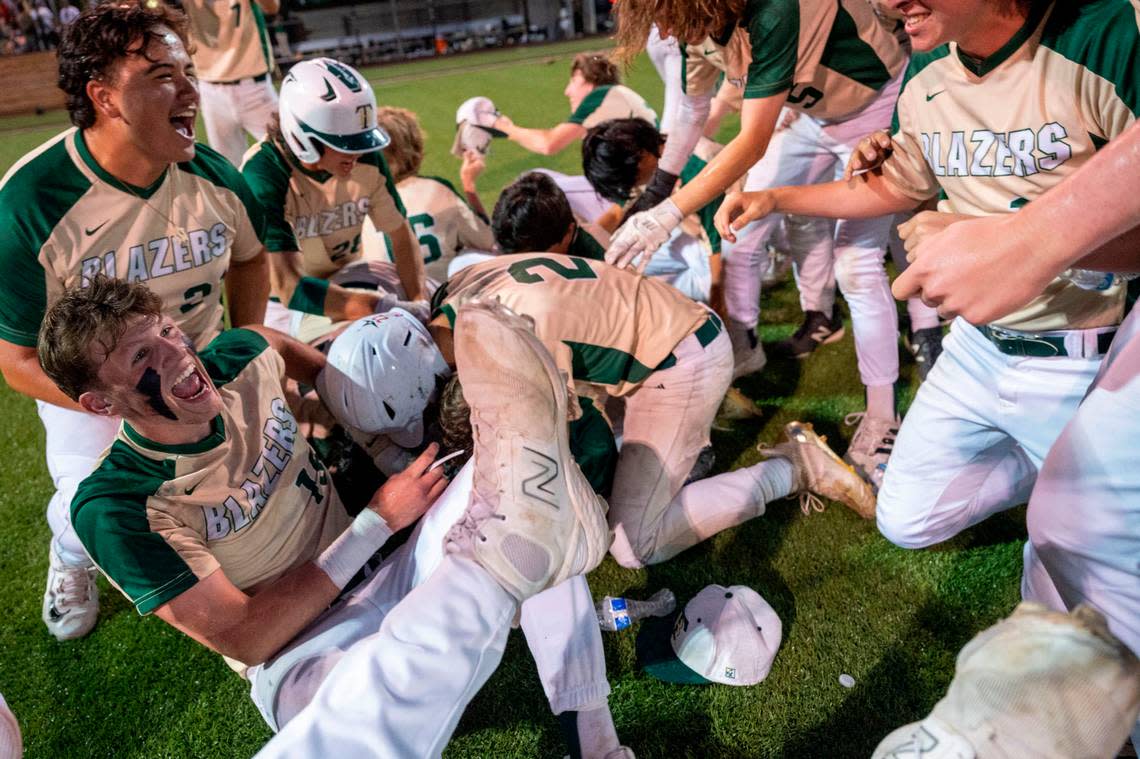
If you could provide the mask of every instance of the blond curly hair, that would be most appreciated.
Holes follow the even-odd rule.
[[[392,142],[382,151],[396,182],[417,174],[423,162],[425,135],[414,112],[403,108],[385,106],[377,110],[377,122],[390,136]]]
[[[655,22],[662,31],[680,40],[684,40],[717,34],[739,19],[745,5],[745,0],[620,0],[614,4],[617,22],[615,59],[627,65],[644,49],[652,26]]]

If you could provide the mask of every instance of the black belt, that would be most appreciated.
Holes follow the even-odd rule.
[[[1015,331],[986,325],[979,328],[981,332],[1001,353],[1012,356],[1041,358],[1060,357],[1095,358],[1106,353],[1116,333],[1116,328],[1097,334],[1097,356],[1086,355],[1072,356],[1066,347],[1064,334],[1055,332],[1047,333],[1034,333]]]
[[[248,77],[236,80],[222,81],[210,82],[213,84],[227,86],[237,85],[248,79],[252,79],[253,82],[258,83],[267,81],[269,77],[269,73],[268,72],[252,77]]]

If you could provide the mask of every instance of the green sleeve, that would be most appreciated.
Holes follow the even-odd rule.
[[[196,147],[195,156],[190,162],[180,165],[191,173],[206,179],[215,185],[232,191],[239,199],[251,223],[253,230],[262,244],[266,244],[266,226],[263,208],[240,171],[236,169],[230,161],[211,148],[199,143]]]
[[[725,198],[722,193],[700,209],[697,214],[703,228],[709,240],[713,253],[721,253],[722,239],[714,223],[716,213]],[[696,155],[691,155],[682,170],[680,177],[682,186],[690,182],[703,170],[707,163]]]
[[[743,24],[749,32],[752,56],[743,93],[745,99],[765,98],[789,90],[794,83],[795,68],[797,63],[800,16],[799,0],[768,0],[764,3],[752,0],[745,7]]]
[[[591,398],[579,396],[578,400],[583,415],[569,424],[570,446],[572,454],[595,492],[605,497],[611,492],[618,454],[612,430],[602,415],[593,404]]]
[[[285,208],[291,173],[291,169],[273,145],[269,141],[262,143],[259,151],[247,160],[242,168],[242,174],[253,196],[261,209],[264,220],[264,241],[267,249],[271,252],[298,251],[300,246],[293,229],[285,217]]]
[[[569,247],[568,255],[584,258],[591,260],[602,261],[605,257],[605,250],[597,240],[591,234],[580,227],[578,227]]]
[[[598,86],[588,94],[566,121],[573,124],[582,125],[590,115],[594,113],[602,104],[606,97],[610,89],[610,85]]]
[[[116,442],[98,469],[80,484],[72,503],[72,523],[83,546],[97,566],[130,600],[140,614],[148,614],[196,584],[198,579],[179,555],[161,536],[150,529],[146,511],[147,499],[175,474],[173,460],[158,462],[146,459],[121,442]]]
[[[237,377],[243,369],[270,346],[262,335],[254,331],[240,328],[235,328],[224,331],[200,352],[199,357],[211,378],[218,387],[227,384]]]

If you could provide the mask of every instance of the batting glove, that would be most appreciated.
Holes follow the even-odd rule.
[[[399,299],[395,293],[383,293],[380,298],[375,309],[375,313],[384,313],[394,308],[400,308],[408,312],[423,324],[427,324],[430,320],[431,312],[430,304],[425,300],[409,301]]]
[[[644,271],[653,253],[668,240],[672,232],[680,223],[683,217],[680,211],[671,199],[667,199],[651,209],[638,213],[630,218],[617,230],[605,255],[606,262],[621,268],[629,267],[637,260],[636,268],[639,274]]]

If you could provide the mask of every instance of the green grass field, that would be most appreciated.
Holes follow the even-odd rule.
[[[604,634],[612,693],[610,701],[620,736],[642,757],[865,757],[891,728],[924,715],[948,685],[958,649],[973,635],[1009,612],[1017,601],[1025,512],[1016,509],[934,550],[910,552],[893,547],[869,524],[839,506],[805,518],[792,500],[770,504],[768,514],[654,568],[631,572],[608,560],[589,578],[594,593],[646,597],[660,587],[670,587],[682,603],[708,583],[751,585],[768,599],[783,620],[785,638],[768,680],[752,688],[663,684],[638,673],[632,631]],[[270,735],[248,697],[246,685],[215,655],[152,617],[142,618],[103,581],[100,623],[88,638],[60,645],[38,620],[47,562],[48,531],[43,514],[52,489],[42,456],[43,432],[31,400],[0,390],[0,515],[0,588],[4,620],[0,627],[0,689],[21,721],[29,757],[249,757]],[[568,112],[562,92],[572,53],[605,44],[589,42],[460,57],[369,70],[380,102],[417,110],[429,135],[425,172],[457,179],[458,162],[448,154],[456,105],[470,95],[488,95],[521,126],[551,126]],[[763,373],[739,383],[762,406],[763,416],[715,436],[718,471],[755,461],[758,441],[774,442],[783,424],[793,419],[811,420],[841,451],[851,437],[842,417],[863,407],[851,336],[804,361],[773,361]],[[472,703],[447,753],[453,757],[562,757],[564,749],[521,636],[515,631],[500,669]],[[501,188],[521,172],[540,165],[579,174],[577,145],[548,160],[497,141],[480,190],[489,209]],[[64,127],[64,114],[0,120],[0,170]],[[763,339],[778,340],[793,332],[801,317],[794,287],[790,282],[764,295]],[[663,87],[644,57],[628,75],[628,83],[659,107]],[[909,402],[917,382],[912,365],[904,356],[901,396]],[[849,691],[837,682],[843,672],[857,680]]]

